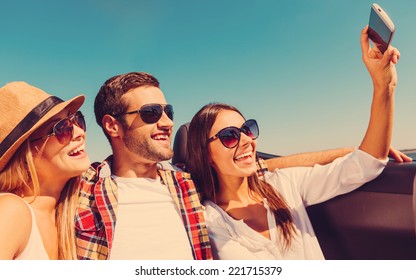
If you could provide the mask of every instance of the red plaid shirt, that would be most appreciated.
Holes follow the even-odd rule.
[[[118,195],[116,182],[112,179],[110,165],[111,161],[111,157],[101,163],[93,163],[83,176],[81,182],[76,221],[77,253],[79,259],[108,259],[110,255],[116,222],[117,210],[117,195]],[[179,209],[192,248],[194,259],[199,260],[212,259],[211,247],[205,222],[203,215],[203,207],[200,202],[198,194],[189,174],[183,172],[167,170],[158,170],[158,174],[161,178],[163,182],[169,189]]]

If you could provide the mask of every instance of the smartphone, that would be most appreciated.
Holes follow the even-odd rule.
[[[374,3],[371,7],[368,34],[370,39],[379,50],[383,53],[386,51],[392,40],[395,31],[395,27],[392,21],[388,15],[378,4]]]

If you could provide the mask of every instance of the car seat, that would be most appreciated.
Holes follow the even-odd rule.
[[[187,153],[187,140],[189,128],[189,122],[180,126],[176,133],[174,140],[173,148],[174,154],[172,160],[172,164],[182,169],[185,169],[186,165]]]
[[[416,232],[416,175],[413,182],[413,217],[415,221],[415,234]]]

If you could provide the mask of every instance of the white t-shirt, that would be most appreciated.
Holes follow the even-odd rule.
[[[110,259],[143,259],[152,260],[185,259],[189,260],[193,259],[191,245],[181,217],[177,208],[167,187],[160,182],[160,179],[134,178],[123,178],[113,176],[117,182],[118,190],[118,206],[113,245],[111,252]]]
[[[211,201],[205,203],[206,208],[205,216],[213,249],[214,258],[225,259],[324,259],[323,254],[306,211],[307,206],[319,203],[330,199],[338,195],[350,192],[378,176],[387,164],[387,160],[381,161],[360,150],[356,150],[352,153],[338,159],[327,165],[316,165],[310,168],[304,167],[287,168],[266,173],[265,180],[273,186],[284,198],[288,204],[295,224],[297,234],[290,249],[283,253],[277,240],[278,232],[276,226],[274,215],[266,205],[268,222],[271,240],[265,237],[251,228],[241,220],[235,220],[222,209]]]

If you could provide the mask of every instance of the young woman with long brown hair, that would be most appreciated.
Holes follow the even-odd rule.
[[[215,103],[206,105],[195,115],[190,124],[188,142],[189,153],[188,166],[206,208],[205,215],[215,258],[222,259],[320,259],[324,258],[306,211],[307,206],[325,201],[335,196],[349,192],[378,176],[386,165],[392,136],[394,95],[397,79],[395,65],[400,55],[397,49],[390,47],[383,55],[375,47],[370,48],[366,27],[361,35],[362,58],[372,79],[374,88],[370,119],[367,131],[358,149],[349,154],[326,165],[317,165],[313,167],[300,167],[283,169],[272,172],[265,171],[261,179],[257,173],[256,156],[256,140],[259,135],[259,130],[256,120],[246,120],[236,108],[228,105]]]

